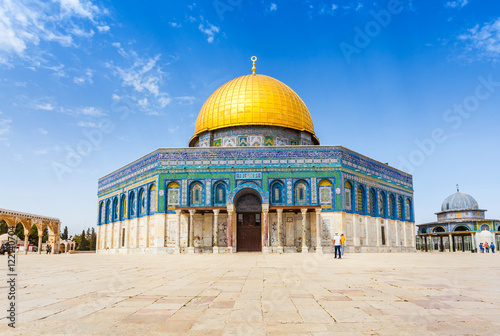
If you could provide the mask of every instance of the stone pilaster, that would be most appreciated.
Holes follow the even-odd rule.
[[[262,208],[262,214],[261,218],[262,222],[262,232],[261,230],[262,236],[262,252],[265,253],[269,253],[273,250],[272,249],[269,245],[269,218],[268,214],[269,210],[269,205],[263,203]]]
[[[182,211],[180,210],[176,210],[177,224],[177,228],[176,237],[175,241],[174,254],[180,254],[180,250],[181,224],[181,217]]]
[[[232,205],[228,205],[227,208],[228,215],[227,222],[227,245],[228,245],[227,249],[229,253],[233,253],[233,218],[234,206]]]
[[[307,209],[303,208],[302,210],[301,208],[302,220],[302,253],[308,253],[307,236],[307,224],[306,219]]]
[[[38,238],[38,249],[37,253],[40,254],[41,254],[42,244],[43,229],[42,232],[41,230],[42,234],[39,233]]]
[[[195,253],[194,242],[194,215],[196,211],[194,210],[189,210],[189,221],[188,225],[189,231],[188,249],[188,253],[192,254]]]
[[[323,254],[322,239],[322,230],[321,213],[322,209],[315,209],[316,217],[316,253],[321,254]]]
[[[213,212],[214,212],[213,225],[213,253],[219,253],[219,248],[218,244],[219,236],[219,232],[218,219],[219,211],[218,209],[214,209]]]
[[[283,221],[282,219],[283,209],[277,209],[277,220],[278,240],[278,244],[277,251],[278,253],[282,253],[284,252],[283,241],[283,235],[282,231]]]

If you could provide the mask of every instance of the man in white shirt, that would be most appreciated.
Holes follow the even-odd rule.
[[[339,232],[336,232],[334,238],[333,237],[335,253],[335,258],[337,258],[337,257],[337,253],[339,257],[338,258],[341,259],[341,238],[338,233]]]

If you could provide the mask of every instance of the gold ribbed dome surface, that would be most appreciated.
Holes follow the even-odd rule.
[[[283,83],[271,77],[257,74],[242,76],[234,79],[221,86],[210,96],[203,106],[197,118],[195,129],[195,137],[203,132],[229,127],[251,125],[279,126],[309,132],[314,136],[314,128],[311,116],[304,102],[292,89]]]

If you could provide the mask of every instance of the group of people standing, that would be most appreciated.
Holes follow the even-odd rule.
[[[345,239],[344,233],[339,236],[338,232],[336,232],[334,238],[333,238],[335,254],[335,259],[338,256],[339,259],[341,259],[343,254],[344,254]]]
[[[491,242],[491,244],[488,244],[486,241],[484,244],[482,243],[479,244],[479,248],[481,253],[489,253],[490,250],[490,248],[492,253],[495,253],[495,246],[494,242]]]

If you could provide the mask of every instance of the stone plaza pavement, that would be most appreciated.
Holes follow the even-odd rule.
[[[238,253],[229,255],[112,255],[90,254],[62,255],[19,255],[17,260],[18,276],[18,304],[17,329],[8,328],[5,313],[7,306],[7,288],[4,280],[0,286],[1,315],[0,328],[1,335],[291,335],[498,335],[500,331],[500,254],[438,253],[348,254],[341,260],[335,260],[332,255],[300,254],[266,255],[259,253]],[[1,258],[3,275],[5,280],[7,258]]]

